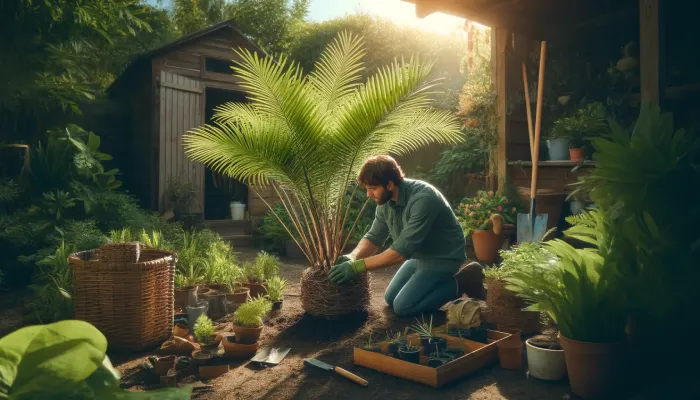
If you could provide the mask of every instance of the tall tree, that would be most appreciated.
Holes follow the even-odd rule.
[[[98,96],[113,79],[113,75],[104,67],[111,63],[104,58],[105,51],[110,52],[121,37],[133,37],[142,32],[151,32],[151,27],[143,18],[150,9],[140,4],[140,0],[64,0],[57,2],[22,0],[20,1],[0,1],[0,34],[4,39],[0,41],[0,69],[5,77],[0,83],[0,140],[29,140],[28,136],[43,132],[56,112],[63,113],[79,112],[79,102]]]
[[[293,40],[294,33],[298,31],[304,22],[308,12],[310,0],[293,0],[291,4],[286,0],[173,0],[172,7],[173,20],[180,34],[187,35],[225,20],[232,19],[243,33],[267,51],[271,53],[282,53],[288,50]]]

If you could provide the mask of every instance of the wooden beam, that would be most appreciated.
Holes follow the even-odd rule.
[[[160,82],[160,86],[165,87],[167,87],[179,90],[198,93],[203,93],[203,91],[201,88],[189,87],[185,85],[178,84],[167,82]]]
[[[492,28],[492,52],[493,80],[496,90],[496,106],[498,143],[496,153],[496,165],[498,177],[498,190],[501,194],[505,188],[507,167],[507,105],[507,59],[506,61],[508,43],[511,36],[508,30],[500,27]]]
[[[640,36],[640,71],[641,97],[643,101],[650,101],[659,104],[660,82],[659,66],[660,54],[659,39],[660,35],[659,22],[659,7],[660,0],[639,0]]]

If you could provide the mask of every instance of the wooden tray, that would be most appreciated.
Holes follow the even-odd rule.
[[[422,364],[426,364],[428,359],[421,348],[421,365],[401,360],[385,354],[364,350],[360,348],[354,348],[353,360],[355,364],[406,379],[418,382],[436,388],[463,377],[485,366],[495,363],[498,359],[498,351],[496,343],[511,336],[511,334],[487,329],[487,336],[488,344],[481,343],[468,340],[463,340],[466,354],[436,369]],[[460,348],[460,338],[438,333],[438,336],[447,339],[447,347]],[[420,346],[420,340],[416,334],[408,335],[409,344]]]

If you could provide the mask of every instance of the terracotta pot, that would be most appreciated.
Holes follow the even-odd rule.
[[[160,357],[155,357],[153,362],[154,366],[155,373],[159,376],[163,376],[167,375],[169,370],[174,367],[176,357],[173,354],[168,356]]]
[[[237,343],[250,344],[257,342],[261,334],[263,328],[261,326],[257,328],[249,328],[237,326],[234,322],[233,328],[236,338]]]
[[[477,259],[481,262],[490,263],[494,263],[498,256],[498,252],[501,247],[503,239],[503,235],[497,235],[492,232],[484,230],[475,230],[472,234],[472,239]]]
[[[174,303],[176,308],[181,307],[179,308],[185,309],[186,306],[195,307],[197,303],[197,286],[187,286],[175,289],[175,294],[174,292],[175,299]]]
[[[570,160],[574,162],[580,162],[583,158],[584,153],[584,149],[582,148],[570,148],[569,151],[570,156]]]
[[[237,343],[236,340],[237,340],[235,336],[228,336],[222,341],[225,355],[235,358],[249,358],[255,355],[258,349],[258,343],[249,344]]]
[[[583,398],[609,396],[614,394],[624,387],[624,380],[626,364],[627,342],[623,341],[608,343],[585,342],[572,340],[560,335],[560,343],[564,351],[566,366],[571,387],[573,393]]]
[[[227,285],[218,283],[213,283],[207,285],[210,289],[214,290],[220,293],[228,293],[229,291],[229,289]]]
[[[249,282],[244,284],[245,287],[249,288],[250,292],[250,294],[249,292],[250,298],[255,298],[259,296],[264,296],[268,293],[266,285],[263,283],[251,283]]]
[[[523,357],[523,343],[520,341],[505,339],[497,342],[499,362],[502,369],[519,369],[522,367]]]
[[[173,329],[173,336],[180,337],[186,337],[189,332],[189,326],[181,323],[176,323]]]
[[[199,374],[200,378],[206,380],[215,378],[227,373],[230,369],[228,364],[224,364],[220,365],[213,365],[211,366],[203,365],[199,367]]]
[[[227,293],[226,296],[227,301],[232,302],[238,304],[242,304],[248,301],[250,294],[250,288],[246,287],[235,288],[233,293]]]
[[[198,365],[202,365],[207,363],[213,358],[213,354],[199,350],[195,350],[197,351],[192,352],[191,357],[192,355],[192,363]]]
[[[221,341],[221,337],[217,335],[215,335],[212,339],[212,340],[211,344],[206,345],[200,344],[200,349],[205,352],[214,353],[216,353],[218,349],[219,345]]]
[[[177,371],[173,368],[169,370],[167,370],[165,375],[161,375],[160,378],[160,382],[162,386],[167,387],[176,387],[177,385]]]

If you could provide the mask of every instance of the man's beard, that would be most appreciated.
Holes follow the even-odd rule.
[[[385,189],[381,198],[377,201],[378,205],[382,205],[384,204],[391,199],[393,195],[393,191],[386,189]]]

